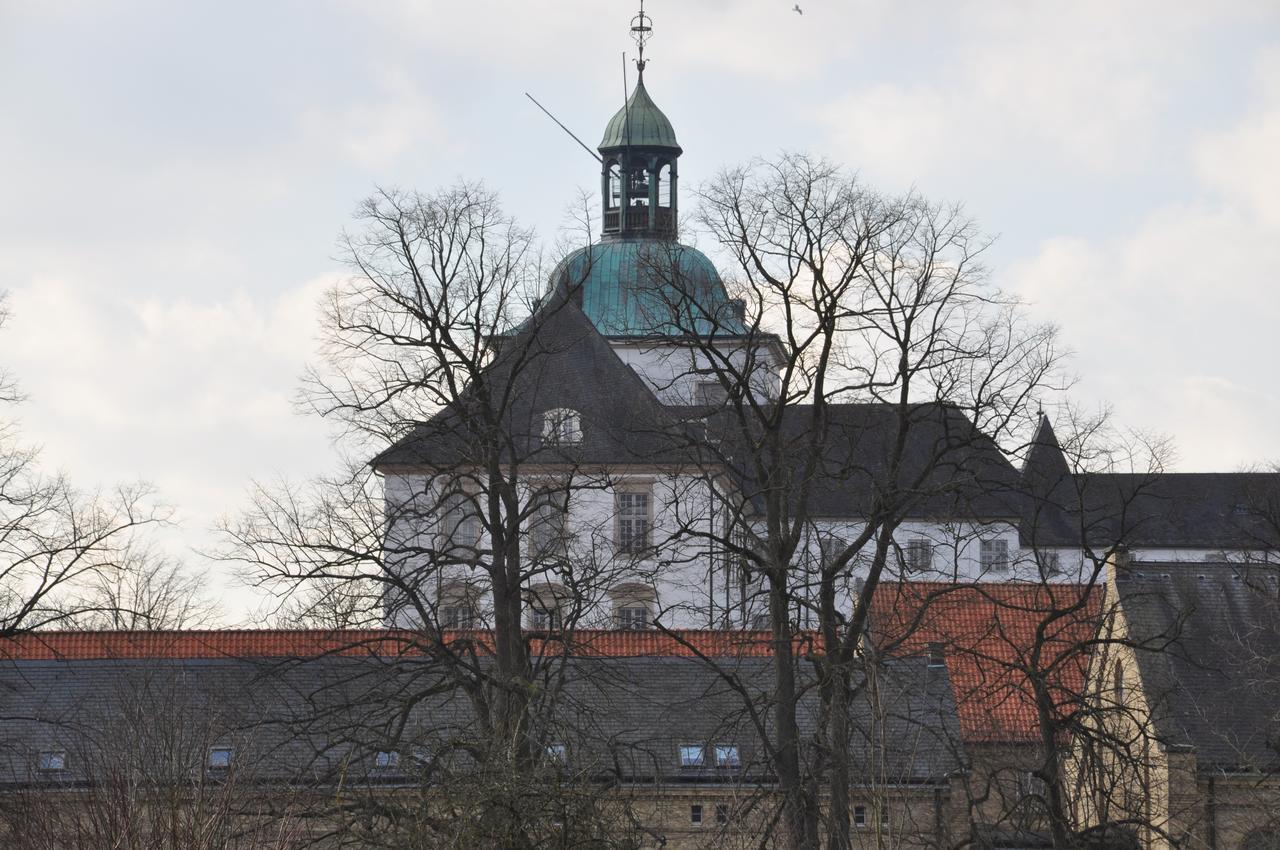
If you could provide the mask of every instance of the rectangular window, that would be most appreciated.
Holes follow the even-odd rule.
[[[715,744],[714,751],[716,762],[716,766],[720,768],[737,768],[740,766],[739,749],[736,744]]]
[[[690,807],[690,823],[694,825],[701,825],[703,821],[703,807],[699,804],[692,804]]]
[[[1062,571],[1061,562],[1061,554],[1056,551],[1044,551],[1039,553],[1042,572],[1045,577],[1051,577],[1061,575]]]
[[[449,547],[468,549],[475,549],[479,547],[481,535],[481,523],[473,500],[465,494],[455,492],[446,496],[443,503],[445,523],[444,530],[444,544]]]
[[[945,655],[945,645],[941,642],[931,642],[927,644],[928,656],[928,666],[937,668],[946,666]]]
[[[845,539],[837,536],[828,536],[821,539],[819,544],[822,566],[826,570],[833,569],[838,559],[843,556],[849,545]]]
[[[37,766],[40,771],[61,771],[66,769],[66,755],[64,751],[43,751],[38,754]]]
[[[549,631],[557,631],[563,629],[563,619],[561,611],[557,606],[553,605],[541,608],[536,601],[530,615],[530,628],[534,630]]]
[[[442,629],[457,630],[473,629],[478,627],[478,616],[474,606],[464,603],[443,604],[439,609],[440,626]]]
[[[905,552],[907,569],[911,572],[924,572],[933,568],[933,542],[924,538],[915,538],[908,541]]]
[[[546,755],[549,761],[562,765],[567,764],[567,750],[566,745],[559,743],[554,743],[546,745]]]
[[[706,749],[704,745],[687,744],[679,746],[679,751],[680,767],[686,769],[703,768],[706,764]]]
[[[999,539],[985,539],[980,541],[980,567],[982,572],[1003,573],[1009,571],[1009,545],[1007,540]]]
[[[650,619],[647,607],[637,604],[629,604],[615,609],[616,627],[623,630],[643,630],[649,627]]]
[[[853,820],[855,827],[866,827],[866,811],[865,806],[854,806]]]
[[[716,406],[725,404],[729,398],[723,385],[718,381],[703,381],[696,384],[696,403],[700,405]]]
[[[620,492],[615,494],[615,505],[617,518],[616,541],[618,552],[630,554],[641,554],[647,552],[651,546],[650,494],[646,492]]]
[[[378,751],[375,756],[375,767],[382,769],[391,769],[397,767],[399,763],[399,751]]]
[[[730,818],[730,812],[728,804],[722,803],[717,803],[715,806],[715,815],[717,824],[724,825],[728,823]]]
[[[548,501],[539,505],[528,520],[528,555],[532,558],[554,559],[563,557],[565,553],[565,538],[566,512],[562,504],[554,501]]]
[[[224,770],[230,767],[233,755],[233,748],[229,747],[214,747],[209,750],[208,763],[208,768],[216,770]]]

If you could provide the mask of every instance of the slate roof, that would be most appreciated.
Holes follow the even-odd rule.
[[[466,768],[468,743],[478,736],[472,704],[457,687],[443,685],[442,669],[427,659],[329,657],[302,662],[243,659],[165,659],[98,661],[19,661],[0,664],[0,708],[7,720],[0,728],[0,784],[91,783],[106,759],[169,769],[175,783],[201,773],[211,746],[232,746],[241,781],[287,782],[321,786],[336,783],[405,781],[427,765]],[[541,686],[547,741],[566,744],[573,769],[623,781],[703,782],[768,781],[767,759],[746,716],[743,691],[762,709],[773,680],[769,660],[749,657],[724,663],[736,680],[733,688],[697,659],[674,657],[570,659],[552,673],[561,687]],[[940,782],[959,765],[954,712],[946,676],[911,659],[884,664],[878,676],[884,696],[880,712],[864,702],[855,710],[854,752],[877,764],[891,782]],[[683,769],[678,762],[679,745],[731,743],[740,746],[741,768]],[[64,771],[38,771],[36,755],[45,749],[68,753]],[[374,753],[393,750],[402,753],[399,770],[377,769]],[[811,732],[817,707],[809,689],[801,730]],[[884,740],[895,742],[892,752],[879,749]]]
[[[786,412],[783,427],[788,448],[785,455],[792,464],[790,490],[810,497],[809,514],[820,517],[866,516],[879,496],[892,492],[907,499],[904,515],[916,517],[965,517],[1016,519],[1021,511],[1021,482],[1017,472],[991,439],[978,431],[962,411],[950,405],[922,404],[909,409],[908,435],[895,481],[888,463],[897,436],[899,411],[895,404],[829,404],[820,466],[811,482],[803,481],[814,412],[811,405],[791,405]],[[752,498],[760,489],[746,479],[751,466],[743,462],[739,471],[744,491]],[[725,425],[725,443],[743,438],[732,425]]]
[[[645,87],[642,75],[623,108],[613,116],[607,126],[598,148],[602,154],[628,147],[655,147],[671,149],[678,153],[682,151],[677,142],[673,125],[652,100]]]
[[[679,424],[658,402],[639,376],[620,359],[579,308],[567,301],[546,305],[522,331],[503,343],[492,364],[485,371],[484,387],[472,386],[458,399],[372,460],[375,469],[398,465],[421,465],[451,468],[475,462],[484,420],[471,405],[501,413],[500,434],[508,461],[559,463],[650,463],[678,460],[686,456],[687,441],[672,436],[683,433]],[[544,445],[542,438],[544,413],[560,407],[579,412],[583,441],[571,446]],[[476,401],[483,392],[487,401]]]
[[[1037,546],[1079,546],[1082,540],[1102,550],[1120,542],[1131,548],[1280,549],[1280,473],[1072,473],[1048,419],[1042,419],[1022,471],[1027,493],[1021,526],[1024,540]]]
[[[873,597],[869,634],[873,645],[895,656],[928,653],[931,644],[941,644],[955,697],[963,737],[966,743],[1036,743],[1041,734],[1029,673],[1038,630],[1044,626],[1039,670],[1047,676],[1056,702],[1065,718],[1082,693],[1088,657],[1082,645],[1097,633],[1101,607],[1101,589],[1071,584],[989,583],[971,585],[925,582],[881,583]]]
[[[1181,563],[1145,563],[1117,575],[1115,586],[1130,638],[1142,648],[1135,651],[1145,696],[1151,705],[1156,731],[1167,745],[1193,747],[1200,769],[1280,771],[1280,596],[1279,568],[1222,563]]]

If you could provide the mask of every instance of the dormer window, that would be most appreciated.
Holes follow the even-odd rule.
[[[714,752],[716,767],[724,769],[736,769],[740,767],[739,747],[735,744],[726,744],[722,743],[714,745]]]
[[[580,443],[582,439],[581,420],[578,412],[568,408],[558,408],[547,411],[544,415],[542,437],[543,443],[547,445],[572,445]]]
[[[679,746],[679,755],[680,767],[684,769],[693,769],[706,767],[707,762],[705,745],[699,744],[683,744]]]
[[[230,768],[233,756],[233,748],[226,746],[216,746],[209,749],[208,758],[208,767],[212,770],[226,770]]]
[[[66,755],[65,751],[43,751],[39,753],[37,763],[38,770],[46,772],[62,771],[66,769]]]

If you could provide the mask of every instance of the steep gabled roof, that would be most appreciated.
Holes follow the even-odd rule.
[[[1121,542],[1132,548],[1280,549],[1280,473],[1192,473],[1150,472],[1144,473],[1072,472],[1048,419],[1042,418],[1021,473],[1025,492],[1022,528],[1024,542],[1038,546],[1079,546],[1084,542],[1102,549]]]
[[[1037,641],[1043,648],[1039,669],[1047,676],[1056,707],[1066,716],[1078,702],[1083,692],[1088,655],[1086,642],[1094,638],[1100,621],[1101,589],[1071,584],[995,583],[966,585],[926,582],[906,582],[881,584],[873,597],[869,635],[874,646],[893,655],[925,654],[934,644],[942,647],[953,690],[965,743],[1034,743],[1042,739],[1029,671]]]
[[[523,462],[580,463],[642,463],[678,460],[686,441],[672,438],[681,429],[635,372],[622,361],[579,308],[567,300],[548,302],[513,338],[505,340],[484,374],[484,387],[472,386],[458,399],[376,457],[372,463],[375,469],[401,465],[451,467],[476,461],[485,409],[501,416],[498,438],[504,445],[503,456]],[[545,445],[542,437],[545,412],[559,408],[575,410],[581,418],[582,441],[574,445]]]
[[[846,403],[826,405],[826,431],[817,442],[821,458],[813,474],[806,481],[806,463],[814,442],[815,408],[811,405],[789,405],[781,424],[789,487],[793,499],[804,493],[809,499],[809,514],[816,517],[851,517],[868,515],[878,499],[890,494],[905,500],[904,515],[922,517],[973,517],[983,519],[1013,519],[1019,515],[1021,486],[1018,474],[992,440],[977,430],[961,409],[945,404],[918,404],[904,411],[896,405],[880,403]],[[761,491],[753,479],[753,464],[746,461],[746,448],[731,448],[746,439],[736,422],[712,419],[712,427],[720,432],[725,454],[737,454],[740,483],[748,499]],[[895,470],[889,463],[902,422],[908,430],[900,464]]]
[[[1130,638],[1140,647],[1135,652],[1143,688],[1158,735],[1168,745],[1193,747],[1201,769],[1280,771],[1280,580],[1280,566],[1186,562],[1137,564],[1117,574],[1115,586]]]

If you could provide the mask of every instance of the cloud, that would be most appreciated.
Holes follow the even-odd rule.
[[[235,509],[250,479],[277,471],[301,474],[322,470],[331,456],[324,427],[294,413],[292,400],[299,375],[315,348],[317,298],[334,277],[325,275],[270,298],[255,298],[243,292],[212,300],[118,297],[114,291],[71,278],[37,278],[14,288],[9,296],[13,317],[0,337],[0,351],[31,396],[18,412],[29,432],[40,436],[47,464],[65,469],[88,486],[141,477],[154,483],[197,526],[209,525],[217,515]]]
[[[1074,4],[967,4],[953,19],[930,22],[929,31],[946,34],[918,54],[900,58],[904,64],[869,68],[865,79],[851,79],[848,91],[816,108],[815,118],[828,137],[824,145],[850,160],[903,183],[961,172],[1008,172],[1031,159],[1088,174],[1113,174],[1131,169],[1146,158],[1159,156],[1168,139],[1160,132],[1163,121],[1186,118],[1189,97],[1214,53],[1204,49],[1206,37],[1262,15],[1247,4],[1172,7],[1154,2],[1108,3],[1097,1]]]
[[[1184,469],[1228,470],[1277,456],[1275,423],[1280,420],[1280,391],[1276,390],[1274,329],[1280,322],[1280,307],[1271,270],[1280,267],[1280,216],[1273,151],[1280,146],[1280,102],[1262,87],[1254,108],[1232,127],[1200,136],[1188,153],[1201,188],[1196,200],[1165,204],[1149,212],[1134,229],[1102,238],[1057,237],[1046,240],[1034,256],[1011,269],[1011,280],[1041,315],[1062,325],[1066,342],[1075,349],[1085,394],[1114,403],[1122,422],[1172,434],[1180,446]]]

